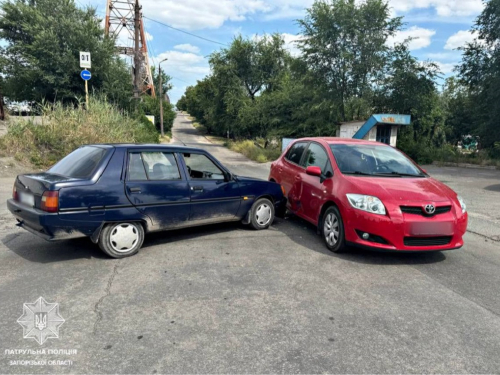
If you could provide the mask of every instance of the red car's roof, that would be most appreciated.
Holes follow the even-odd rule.
[[[354,143],[359,144],[368,144],[372,145],[374,144],[387,145],[383,143],[366,140],[360,139],[345,138],[335,137],[309,137],[307,138],[303,138],[299,140],[316,141],[320,141],[325,142],[329,144],[350,144]]]

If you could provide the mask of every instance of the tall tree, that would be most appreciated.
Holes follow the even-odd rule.
[[[473,120],[481,135],[481,144],[493,150],[496,142],[498,146],[495,150],[500,150],[500,127],[497,122],[500,117],[500,0],[492,0],[485,2],[485,9],[478,17],[472,30],[478,38],[463,48],[462,62],[458,68],[458,72],[462,82],[468,87],[473,106],[476,110],[476,115]]]
[[[215,75],[222,74],[232,74],[240,80],[249,97],[254,100],[257,94],[265,90],[272,91],[279,76],[285,69],[287,53],[283,47],[285,42],[280,34],[274,34],[273,35],[246,39],[240,36],[234,39],[230,47],[212,54],[210,58],[210,63]]]
[[[2,56],[0,72],[5,78],[5,95],[10,99],[20,101],[35,101],[74,100],[74,96],[83,96],[84,86],[80,77],[79,51],[89,51],[92,55],[92,69],[93,77],[89,84],[91,89],[100,90],[107,86],[107,94],[116,98],[132,88],[130,80],[115,79],[119,76],[124,77],[127,70],[125,66],[115,54],[115,44],[113,40],[104,36],[100,21],[94,8],[79,9],[73,0],[15,0],[0,3],[0,38],[6,40],[7,46],[0,51]]]
[[[308,10],[305,18],[298,21],[304,37],[299,43],[304,58],[308,65],[319,81],[326,86],[329,99],[339,108],[340,120],[344,121],[349,120],[346,108],[347,103],[353,98],[366,98],[369,94],[373,83],[379,78],[378,74],[385,64],[385,59],[388,48],[386,44],[387,38],[401,28],[401,18],[391,18],[388,4],[381,0],[368,0],[361,2],[354,0],[333,0],[327,1],[317,0]]]
[[[381,85],[377,89],[375,97],[375,111],[383,113],[393,113],[410,114],[412,118],[412,124],[401,129],[397,145],[415,159],[421,161],[429,162],[422,157],[428,152],[429,148],[441,146],[445,139],[444,124],[444,115],[435,81],[440,73],[437,66],[433,63],[418,61],[410,52],[406,43],[396,46],[388,56],[388,64],[384,72],[384,78]]]

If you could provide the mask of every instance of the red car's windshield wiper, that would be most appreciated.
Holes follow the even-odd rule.
[[[358,175],[373,176],[373,174],[371,173],[367,173],[359,171],[342,171],[343,174],[349,174]]]
[[[425,175],[421,174],[423,175],[414,174],[402,173],[391,171],[393,172],[377,172],[373,174],[376,175],[389,176],[400,177],[425,177]]]

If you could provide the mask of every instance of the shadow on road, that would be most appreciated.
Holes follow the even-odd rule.
[[[295,216],[290,216],[285,219],[276,219],[272,228],[283,234],[298,245],[319,253],[358,263],[390,266],[392,265],[429,264],[443,261],[447,257],[441,252],[431,252],[410,254],[406,253],[393,253],[369,251],[351,247],[346,253],[336,254],[329,251],[324,244],[321,237],[317,235],[315,226]],[[78,259],[90,259],[94,258],[106,260],[113,260],[99,250],[98,245],[94,244],[87,238],[53,242],[48,242],[33,236],[28,233],[16,233],[7,235],[0,240],[7,248],[21,257],[31,262],[44,263],[60,262]],[[215,235],[222,236],[226,233],[237,231],[253,231],[239,222],[230,222],[190,228],[152,233],[148,234],[145,238],[143,249],[159,245],[166,245],[182,241],[199,240],[206,236]]]
[[[142,248],[146,248],[158,245],[165,245],[172,243],[183,241],[196,240],[214,234],[218,234],[220,235],[237,230],[245,231],[247,229],[239,222],[229,222],[189,228],[151,233],[147,234]]]
[[[430,264],[440,262],[446,260],[446,255],[442,252],[427,252],[405,253],[371,251],[353,247],[350,247],[346,252],[337,254],[329,251],[323,241],[321,236],[317,235],[317,230],[315,226],[295,216],[291,215],[286,219],[274,224],[294,242],[311,250],[327,255],[358,263],[389,266],[396,265],[405,265]]]
[[[489,191],[500,192],[500,184],[493,184],[495,185],[491,185],[484,188],[484,189]]]
[[[83,238],[53,242],[48,242],[38,238],[28,233],[18,233],[14,234],[9,234],[2,238],[0,240],[8,249],[23,258],[31,262],[42,263],[49,263],[60,262],[78,259],[90,259],[94,258],[107,259],[111,259],[101,252],[97,245],[93,244],[89,238]]]

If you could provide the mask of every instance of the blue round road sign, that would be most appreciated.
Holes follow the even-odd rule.
[[[81,78],[86,81],[90,80],[92,76],[90,71],[86,70],[83,70],[81,73]]]

